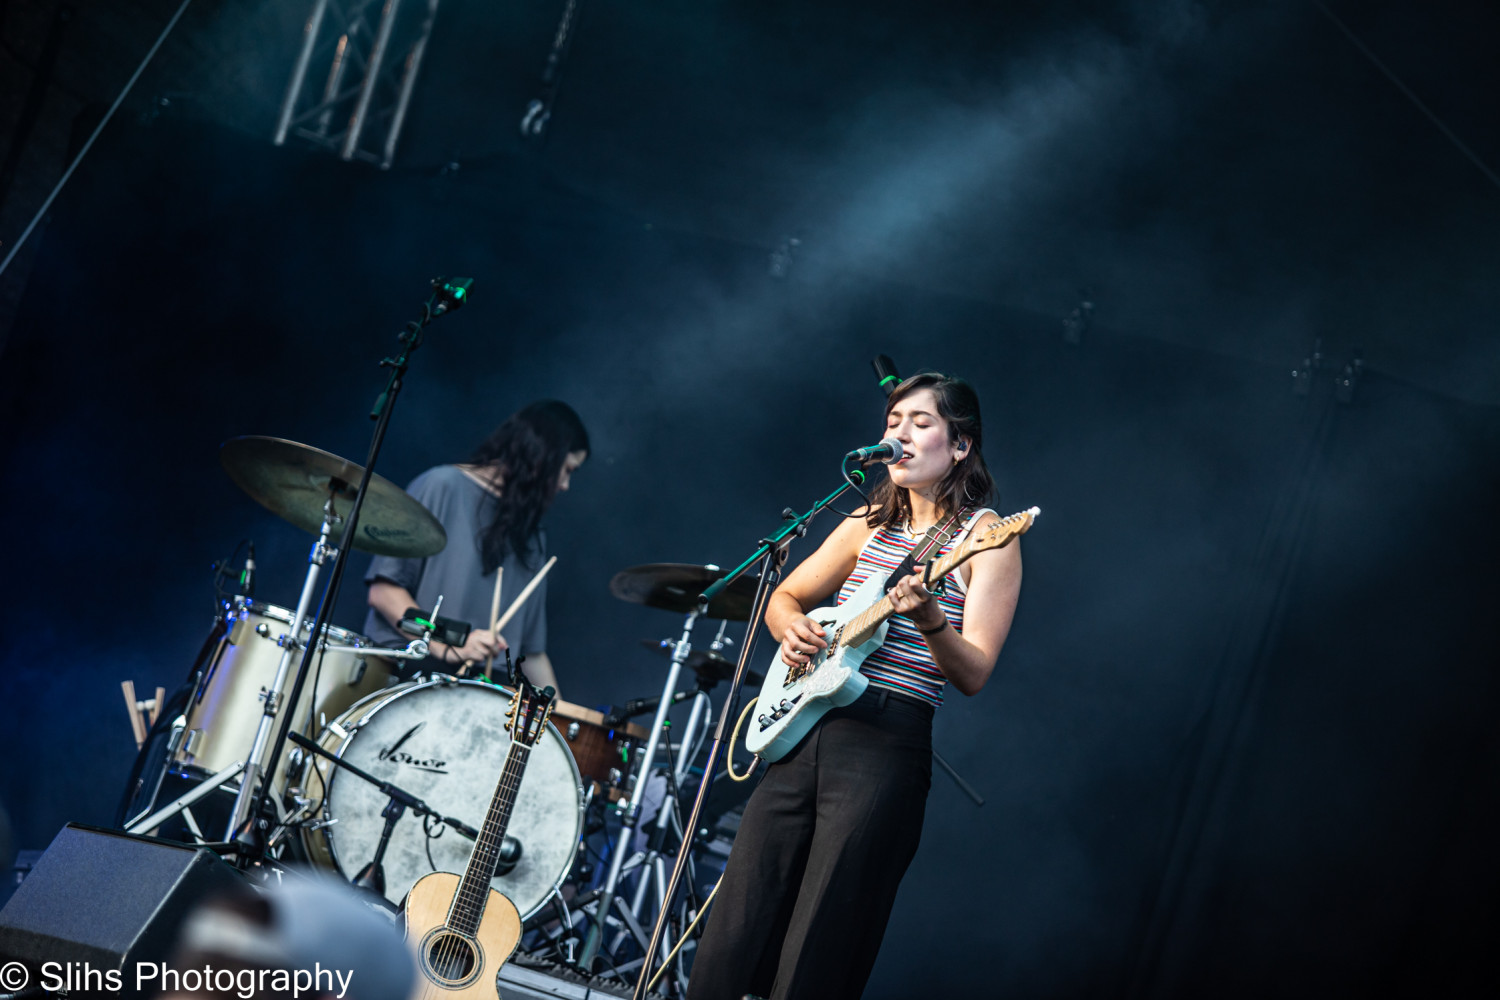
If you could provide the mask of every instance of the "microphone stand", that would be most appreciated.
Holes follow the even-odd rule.
[[[297,705],[318,646],[327,627],[353,545],[365,497],[413,351],[421,345],[424,332],[433,319],[461,306],[466,300],[471,280],[438,278],[432,280],[433,293],[423,307],[421,318],[408,324],[399,337],[402,348],[396,357],[383,359],[379,365],[390,369],[387,385],[378,398],[369,417],[377,422],[356,496],[345,523],[328,584],[324,590],[289,696],[284,703],[287,707],[265,763],[257,774],[247,766],[246,777],[229,822],[225,839],[237,843],[237,863],[244,869],[264,858],[267,848],[269,823],[263,815],[267,798],[293,722],[291,707]],[[274,703],[279,692],[267,693],[267,715],[281,707]],[[251,794],[253,778],[259,778],[258,788]]]
[[[777,532],[762,540],[753,554],[728,574],[707,588],[699,598],[699,611],[706,610],[711,601],[756,564],[760,563],[760,573],[751,612],[747,640],[742,644],[734,675],[722,708],[692,809],[683,826],[684,835],[679,846],[672,873],[662,896],[662,903],[632,996],[632,1000],[645,1000],[651,978],[653,961],[661,944],[697,833],[698,825],[728,732],[737,714],[739,695],[764,614],[773,576],[778,577],[787,559],[792,539],[805,535],[811,519],[847,491],[865,481],[863,472],[854,470],[846,474],[846,482],[798,517],[789,507],[784,513],[785,523]]]
[[[454,829],[461,835],[471,840],[477,840],[479,831],[457,819],[438,813],[421,800],[393,783],[381,780],[327,750],[316,742],[296,732],[290,732],[288,737],[299,746],[328,760],[374,786],[390,800],[381,814],[385,821],[374,858],[351,880],[355,886],[369,890],[380,896],[384,896],[385,884],[383,866],[383,859],[396,823],[408,808],[417,816],[429,816]]]

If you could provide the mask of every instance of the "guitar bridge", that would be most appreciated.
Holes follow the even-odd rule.
[[[804,697],[800,693],[791,699],[783,699],[772,711],[769,715],[765,714],[760,715],[757,720],[761,730],[765,730],[792,711],[795,706]]]

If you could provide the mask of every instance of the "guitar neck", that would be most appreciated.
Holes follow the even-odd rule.
[[[869,607],[849,621],[844,630],[844,644],[859,645],[853,640],[866,636],[896,612],[887,593]],[[945,576],[961,565],[975,553],[967,542],[951,552],[933,561],[930,578],[936,580]]]
[[[477,928],[483,913],[517,793],[531,748],[519,740],[513,740],[486,817],[457,890],[449,918],[449,926],[464,933],[473,934]]]

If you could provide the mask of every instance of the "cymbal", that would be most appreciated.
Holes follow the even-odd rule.
[[[324,518],[324,504],[332,497],[336,515],[349,515],[364,468],[331,453],[293,441],[265,436],[245,436],[230,439],[221,446],[220,461],[230,476],[251,498],[298,528],[318,535]],[[422,504],[388,479],[373,474],[361,512],[353,548],[369,553],[404,558],[419,558],[435,554],[445,548],[447,537],[442,525]],[[342,528],[335,525],[334,541],[342,537]]]
[[[716,566],[703,566],[692,564],[658,563],[634,566],[617,573],[610,582],[609,591],[619,599],[684,614],[696,608],[698,596],[709,586],[727,574]],[[710,604],[704,617],[746,622],[750,616],[758,577],[746,575],[736,580]]]
[[[736,664],[714,651],[694,648],[689,653],[685,664],[705,681],[711,684],[722,681],[726,682],[732,680]],[[670,640],[641,640],[642,645],[667,657],[672,656],[673,644]],[[764,683],[764,675],[747,666],[745,678],[745,684],[758,687]]]

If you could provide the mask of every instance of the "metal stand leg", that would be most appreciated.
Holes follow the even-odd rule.
[[[610,868],[603,885],[594,920],[579,958],[579,964],[586,969],[591,969],[602,942],[604,924],[613,910],[621,874],[639,818],[648,780],[668,712],[671,707],[683,666],[690,651],[690,637],[699,614],[696,610],[686,616],[683,630],[672,656],[662,694],[644,752],[639,758],[638,778],[622,820],[622,827],[610,858]],[[628,918],[627,925],[636,923],[634,913],[621,906]],[[644,949],[646,936],[639,935]]]
[[[125,833],[149,834],[161,825],[166,820],[195,804],[229,782],[241,773],[245,766],[243,762],[236,762],[206,780],[198,786],[161,809],[126,826]]]
[[[325,518],[309,556],[309,566],[302,591],[287,634],[281,641],[283,651],[270,687],[265,693],[263,713],[257,727],[253,743],[245,764],[245,771],[223,839],[230,842],[245,826],[261,782],[273,780],[273,776],[262,773],[271,738],[272,728],[277,718],[293,655],[301,646],[300,635],[322,566],[338,551],[327,542],[334,523],[343,519],[333,513],[332,498],[324,506]],[[322,637],[312,636],[308,642],[315,643]]]
[[[685,837],[676,795],[672,791],[682,787],[702,739],[707,736],[706,727],[701,738],[697,730],[710,725],[711,699],[701,686],[696,693],[689,719],[683,731],[683,739],[662,804],[655,818],[653,832],[645,852],[639,856],[640,876],[632,899],[631,908],[638,921],[654,918],[663,904],[666,879],[664,846],[669,835]],[[669,948],[664,940],[661,946],[661,957],[665,958]],[[653,892],[649,910],[647,910],[647,891]],[[636,865],[636,859],[632,857],[631,866]]]

